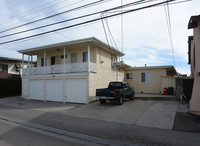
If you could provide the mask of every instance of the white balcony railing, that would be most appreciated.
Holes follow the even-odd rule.
[[[86,62],[80,62],[82,63],[78,63],[64,64],[66,65],[62,64],[49,66],[41,67],[32,67],[24,69],[23,70],[22,75],[25,76],[34,75],[51,74],[68,73],[73,73],[84,72],[89,72],[87,71],[93,72],[96,73],[96,64],[91,62],[89,64],[90,66],[88,71],[88,67],[88,63]]]

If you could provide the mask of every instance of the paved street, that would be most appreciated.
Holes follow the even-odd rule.
[[[86,105],[64,103],[58,103],[26,100],[16,97],[0,99],[0,121],[1,125],[0,144],[5,145],[13,145],[19,141],[19,145],[38,145],[37,143],[49,145],[45,139],[50,139],[51,142],[57,145],[81,145],[79,144],[88,145],[163,145],[199,145],[200,133],[194,133],[171,130],[173,125],[174,116],[176,111],[182,111],[186,110],[176,101],[145,101],[141,100],[127,101],[121,106],[116,105],[113,103],[108,103],[105,105],[101,105],[97,102]],[[8,139],[10,135],[13,139]],[[20,132],[20,134],[16,134]]]

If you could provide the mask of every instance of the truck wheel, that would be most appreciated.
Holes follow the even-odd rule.
[[[121,95],[117,100],[117,104],[120,105],[124,104],[123,103],[123,97]]]
[[[135,98],[135,94],[133,92],[130,97],[130,100],[134,100]]]
[[[102,99],[101,99],[98,101],[102,104],[105,104],[106,102],[106,100]]]

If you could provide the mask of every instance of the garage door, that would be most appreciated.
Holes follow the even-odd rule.
[[[47,94],[46,99],[49,101],[58,101],[63,102],[63,80],[46,80],[46,96]]]
[[[67,102],[82,103],[87,103],[87,80],[85,79],[67,79],[66,82],[66,100]]]
[[[43,80],[31,80],[30,83],[30,97],[29,95],[30,99],[43,100]]]

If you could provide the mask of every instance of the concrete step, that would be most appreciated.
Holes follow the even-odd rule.
[[[171,101],[175,101],[176,100],[176,96],[174,95],[167,95],[155,94],[151,94],[137,93],[139,94],[135,94],[135,99],[148,100],[158,100]]]

